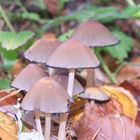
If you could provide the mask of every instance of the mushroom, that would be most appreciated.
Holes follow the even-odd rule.
[[[11,86],[20,90],[23,90],[27,92],[34,84],[36,82],[40,79],[45,76],[47,76],[47,75],[38,65],[34,64],[30,64],[24,68],[17,76],[12,83]]]
[[[36,41],[31,48],[28,49],[24,54],[25,58],[31,61],[42,63],[46,63],[48,59],[50,56],[54,51],[61,43],[61,42],[56,39],[50,40],[42,39],[40,39]],[[48,69],[49,73],[49,75],[52,75],[54,73],[53,69]]]
[[[87,47],[78,41],[74,39],[70,39],[60,45],[54,52],[50,57],[47,62],[47,65],[51,67],[60,68],[64,68],[69,69],[69,73],[68,86],[67,91],[70,97],[74,96],[73,95],[74,78],[75,76],[75,69],[80,68],[93,68],[97,67],[100,63],[98,59],[97,59],[95,54],[91,52],[91,50]]]
[[[62,113],[60,116],[60,123],[58,135],[58,140],[64,140],[65,138],[65,129],[67,118],[67,114],[68,108],[67,106],[69,97],[63,87],[51,77],[44,77],[34,84],[34,85],[29,91],[26,95],[21,104],[21,106],[24,110],[40,112],[46,113],[45,132],[45,140],[50,140],[51,118],[51,113]]]
[[[80,94],[79,97],[82,98],[90,100],[93,105],[95,101],[99,101],[104,102],[109,100],[110,99],[109,96],[108,97],[104,91],[103,91],[98,87],[90,87],[86,89],[85,92]]]
[[[20,90],[29,91],[29,90],[36,82],[42,78],[43,77],[48,75],[37,65],[35,64],[30,64],[27,66],[20,72],[12,83],[11,86]],[[36,111],[35,115],[35,119],[37,128],[38,131],[42,133],[41,128],[40,117],[39,119],[38,114]]]
[[[111,46],[119,43],[119,40],[115,38],[109,30],[102,24],[96,21],[90,20],[91,21],[87,21],[79,25],[75,31],[72,37],[73,38],[78,40],[84,44],[89,47],[95,48],[96,47],[100,47]],[[93,70],[89,69],[91,70],[88,70],[87,81],[87,87],[93,86]]]
[[[50,56],[54,51],[61,43],[61,42],[57,40],[49,41],[45,40],[47,39],[41,39],[37,40],[31,47],[31,48],[28,49],[24,54],[25,58],[31,61],[42,63],[46,63],[47,61]]]
[[[68,76],[63,74],[64,75],[61,74],[57,75],[59,74],[53,76],[53,77],[61,86],[62,84],[62,87],[66,90],[67,90],[68,80]],[[75,79],[74,80],[74,85],[73,92],[73,96],[74,96],[80,93],[84,92],[84,89],[79,82]]]
[[[91,20],[89,21],[87,21],[79,25],[75,31],[72,37],[73,38],[78,40],[87,46],[92,47],[102,47],[112,45],[118,44],[119,42],[119,40],[115,38],[112,34],[104,25],[99,22]]]

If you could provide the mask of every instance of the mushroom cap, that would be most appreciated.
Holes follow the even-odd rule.
[[[61,43],[61,42],[57,40],[49,41],[45,40],[47,39],[40,39],[36,41],[31,48],[28,49],[24,54],[25,58],[26,58],[31,61],[43,63],[46,63],[48,59],[50,56],[54,51]]]
[[[67,90],[68,80],[68,76],[66,75],[54,75],[53,77],[61,86],[62,84],[62,87],[66,90]],[[77,95],[78,94],[84,92],[84,89],[80,83],[75,79],[74,78],[74,83],[73,96]]]
[[[114,45],[120,42],[119,41],[119,40],[115,38],[109,30],[102,24],[96,21],[89,20],[91,21],[87,21],[79,25],[75,31],[72,37],[72,38],[76,39],[80,41],[87,46],[94,47],[102,47],[107,46]]]
[[[30,64],[24,68],[16,77],[12,83],[11,86],[20,90],[24,90],[27,91],[32,87],[34,83],[41,79],[43,77],[48,75],[37,65],[35,64]]]
[[[79,95],[81,98],[93,100],[102,101],[108,101],[109,99],[109,95],[108,97],[104,91],[103,91],[98,87],[90,87],[86,89],[84,93],[82,93]]]
[[[87,47],[78,41],[74,39],[70,39],[61,44],[54,52],[50,57],[48,60],[47,65],[51,67],[62,68],[70,69],[71,68],[93,68],[97,67],[100,63],[95,54],[91,50],[91,49]]]
[[[68,102],[69,97],[68,95],[62,86],[51,77],[43,77],[37,82],[36,82],[26,95],[23,100],[21,104],[21,107],[25,110],[32,111],[37,110],[35,111],[40,111],[46,113],[56,113],[67,112],[68,110],[67,104]]]

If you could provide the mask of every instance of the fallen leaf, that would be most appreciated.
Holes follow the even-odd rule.
[[[105,93],[112,98],[116,99],[122,106],[123,112],[123,114],[127,116],[128,117],[133,118],[131,119],[135,120],[137,116],[137,109],[138,109],[136,100],[135,99],[131,93],[129,93],[131,92],[121,87],[106,86],[102,86],[101,89],[104,90]]]
[[[133,95],[137,101],[138,105],[138,108],[140,108],[140,91],[138,83],[136,83],[134,84],[132,80],[132,82],[124,81],[124,82],[120,84],[120,86],[130,91]],[[136,123],[140,126],[140,111],[139,109],[138,114],[136,119]]]
[[[5,114],[1,112],[0,113],[0,139],[5,140],[18,140],[17,135],[18,129],[14,119]]]
[[[117,140],[139,140],[140,138],[140,128],[130,119],[124,116],[116,115],[109,115],[101,117],[102,116],[95,116],[97,115],[94,111],[94,113],[93,117],[95,117],[94,120],[90,118],[88,118],[86,114],[81,118],[77,127],[76,130],[77,139],[80,140]]]

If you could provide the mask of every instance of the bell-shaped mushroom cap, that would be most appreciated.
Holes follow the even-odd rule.
[[[47,65],[52,67],[61,68],[68,68],[66,69],[75,68],[92,68],[97,67],[100,63],[95,54],[89,48],[85,46],[81,43],[78,41],[74,39],[70,39],[60,45],[54,52],[50,57],[48,60]]]
[[[45,40],[47,39],[40,39],[36,41],[31,48],[28,49],[24,54],[25,58],[26,58],[31,61],[43,63],[46,63],[48,59],[50,56],[54,51],[61,43],[61,42],[57,40],[49,41]]]
[[[62,84],[62,87],[66,90],[67,90],[68,80],[68,76],[66,75],[54,75],[53,77],[61,86]],[[74,83],[73,96],[78,94],[84,92],[84,89],[79,82],[75,79],[74,78]]]
[[[41,79],[43,77],[47,76],[47,75],[38,65],[34,64],[30,64],[24,68],[17,76],[12,83],[11,86],[20,90],[24,90],[27,91],[32,87],[34,83]]]
[[[80,94],[79,97],[86,99],[94,100],[101,101],[108,101],[109,99],[109,95],[108,97],[104,91],[103,91],[98,87],[90,87],[86,89],[85,92]]]
[[[68,95],[62,86],[51,77],[44,77],[37,82],[34,85],[29,91],[24,98],[21,104],[21,106],[24,110],[33,111],[33,110],[40,111],[46,113],[54,113],[67,112],[68,110],[67,105],[69,97]]]
[[[102,47],[111,45],[115,45],[115,44],[119,43],[119,40],[115,38],[109,30],[102,24],[96,21],[87,21],[79,25],[75,32],[74,33],[72,38],[76,39],[80,41],[87,46],[94,47]]]

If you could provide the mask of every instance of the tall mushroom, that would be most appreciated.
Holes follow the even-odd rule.
[[[70,39],[60,45],[54,52],[50,57],[47,62],[47,65],[51,67],[60,68],[64,68],[69,69],[69,73],[68,86],[67,91],[70,97],[74,96],[73,95],[73,89],[75,73],[75,69],[80,68],[93,68],[97,67],[100,63],[96,57],[97,56],[93,53],[92,53],[90,49],[78,41],[74,39]]]
[[[30,64],[24,68],[17,76],[12,83],[11,86],[17,89],[22,90],[27,92],[36,82],[42,78],[43,77],[48,75],[37,65],[35,64]],[[35,114],[35,118],[37,130],[41,133],[42,133],[41,124],[40,119],[37,112]]]
[[[119,40],[115,38],[109,30],[102,24],[96,21],[90,20],[91,21],[87,21],[79,25],[75,31],[72,37],[73,38],[78,40],[87,46],[92,48],[99,47],[111,46],[119,43]],[[88,70],[87,81],[87,87],[88,87],[92,86],[93,80],[93,72],[92,70]]]
[[[60,126],[58,126],[62,129],[59,129],[58,140],[64,140],[65,138],[65,129],[67,118],[67,113],[64,113],[68,111],[68,107],[67,106],[69,97],[63,87],[56,82],[52,77],[44,77],[37,82],[34,85],[29,91],[26,95],[22,102],[21,106],[24,110],[33,111],[43,112],[46,113],[45,134],[45,140],[50,140],[51,119],[51,113],[63,113],[59,116],[64,120],[60,120]]]
[[[75,31],[72,37],[73,38],[78,40],[84,44],[89,47],[102,47],[107,46],[114,45],[120,42],[119,41],[119,40],[115,38],[112,34],[104,25],[99,22],[91,20],[87,21],[79,25]]]

